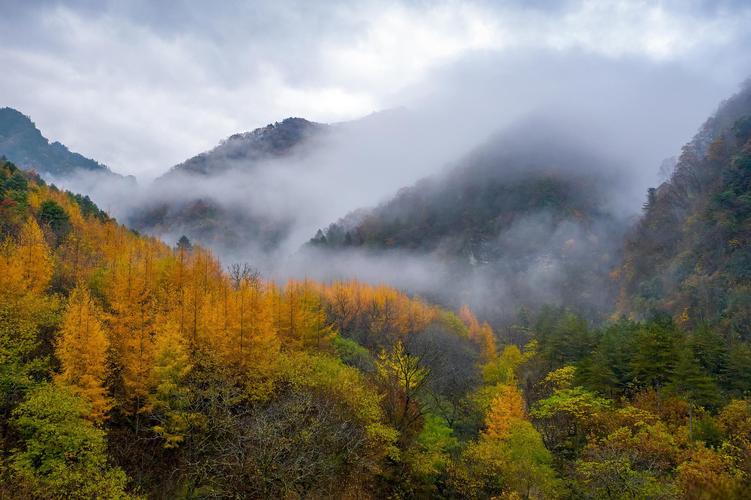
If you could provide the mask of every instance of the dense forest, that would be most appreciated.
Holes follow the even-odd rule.
[[[751,339],[751,247],[751,98],[751,84],[743,91],[725,102],[691,142],[685,146],[669,181],[655,189],[650,189],[644,207],[644,215],[626,239],[624,264],[617,273],[622,286],[619,311],[643,316],[655,310],[664,310],[680,321],[695,327],[703,323],[715,325],[730,336],[745,340]]]
[[[182,238],[175,248],[121,226],[87,198],[61,190],[3,160],[0,169],[0,412],[0,496],[18,498],[244,498],[354,497],[428,498],[743,498],[751,485],[751,352],[742,307],[731,309],[745,290],[744,259],[748,230],[749,121],[741,117],[696,160],[713,172],[701,186],[713,186],[684,220],[702,226],[709,234],[689,231],[641,265],[650,254],[630,241],[625,266],[613,277],[624,281],[619,313],[602,323],[561,306],[520,307],[514,320],[490,327],[465,306],[453,312],[392,288],[355,282],[290,281],[282,286],[259,275],[248,263],[223,265],[208,251]],[[662,288],[661,301],[639,309],[645,300],[631,291],[650,269],[663,269],[673,254],[700,253],[700,243],[717,245],[728,244],[693,267],[695,277],[702,269],[727,296],[718,317],[696,313],[703,304],[683,306],[685,287]],[[638,231],[649,231],[660,211],[661,193],[652,192]],[[677,189],[680,165],[672,182],[659,191]]]

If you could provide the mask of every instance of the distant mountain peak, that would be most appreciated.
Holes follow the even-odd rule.
[[[162,178],[177,174],[200,175],[210,175],[225,171],[232,166],[242,163],[243,167],[251,166],[257,162],[270,159],[283,157],[291,153],[308,139],[328,129],[328,125],[314,122],[298,117],[290,117],[278,122],[267,125],[248,132],[236,133],[221,141],[217,146],[210,150],[195,156],[171,168]]]
[[[70,151],[66,146],[57,141],[51,142],[42,134],[30,117],[13,108],[5,107],[0,109],[0,153],[22,168],[35,170],[42,174],[46,174],[55,177],[63,177],[68,176],[80,170],[117,175],[110,171],[108,167],[78,153]]]

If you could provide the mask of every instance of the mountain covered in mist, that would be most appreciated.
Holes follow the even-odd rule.
[[[726,331],[746,339],[751,338],[751,213],[751,85],[747,84],[744,90],[721,105],[716,114],[707,121],[695,138],[685,146],[670,179],[655,189],[649,190],[642,218],[629,233],[626,240],[624,261],[620,271],[622,286],[619,311],[643,317],[657,310],[666,311],[681,322],[694,325],[705,323],[722,325]]]
[[[12,108],[0,108],[0,155],[4,156],[22,168],[35,170],[41,174],[59,178],[69,176],[83,172],[96,173],[117,176],[104,165],[71,150],[59,142],[50,142],[40,131],[29,117]]]
[[[234,134],[209,151],[197,155],[175,166],[154,182],[155,189],[172,193],[168,200],[162,198],[149,202],[130,216],[130,224],[140,230],[167,237],[186,235],[190,238],[216,248],[231,249],[252,247],[264,252],[274,249],[286,235],[292,223],[292,217],[259,207],[255,210],[244,203],[232,205],[224,197],[198,192],[197,187],[213,181],[218,183],[235,175],[246,176],[267,167],[266,164],[305,154],[305,146],[309,140],[325,133],[329,126],[298,118],[289,118],[249,132]],[[246,197],[255,197],[258,193],[248,193]]]
[[[485,145],[463,159],[446,173],[430,177],[400,191],[390,200],[372,209],[360,209],[317,233],[307,247],[334,255],[361,250],[371,255],[391,254],[430,257],[448,269],[443,296],[451,302],[465,299],[489,315],[509,315],[515,307],[544,302],[561,304],[602,311],[607,310],[607,273],[617,261],[620,240],[626,221],[615,215],[613,173],[617,169],[612,160],[589,151],[555,126],[534,121],[492,138]],[[471,299],[480,290],[497,299],[481,307]]]

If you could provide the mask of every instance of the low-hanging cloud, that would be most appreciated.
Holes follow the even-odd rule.
[[[546,58],[535,65],[542,71],[525,96],[534,99],[534,90],[570,77],[566,54],[574,53],[628,63],[628,59],[655,64],[655,71],[674,65],[681,82],[702,85],[707,103],[728,92],[749,72],[748,31],[751,9],[746,1],[644,2],[606,1],[479,1],[381,2],[227,1],[218,5],[184,0],[165,4],[140,0],[129,2],[76,0],[0,1],[0,64],[11,76],[0,81],[3,105],[15,107],[32,117],[48,135],[109,165],[113,170],[147,179],[237,131],[253,129],[289,115],[325,122],[345,120],[441,94],[462,103],[469,93],[460,89],[494,84],[503,104],[506,84],[514,89],[514,74],[501,74],[509,59],[534,61],[535,51],[561,53],[562,59]],[[551,64],[557,67],[552,79],[544,68]],[[474,60],[486,57],[488,63],[477,65]]]
[[[297,251],[320,228],[361,207],[374,207],[423,177],[442,175],[482,144],[508,136],[533,151],[546,149],[546,126],[564,134],[567,142],[606,160],[595,162],[612,184],[604,195],[608,211],[621,221],[639,212],[645,190],[658,182],[663,159],[677,155],[699,126],[751,71],[748,26],[751,10],[742,2],[665,2],[647,5],[636,2],[469,2],[386,3],[228,2],[216,7],[188,2],[166,6],[144,2],[100,4],[83,2],[4,3],[0,64],[13,70],[0,83],[4,102],[32,116],[44,133],[124,173],[136,173],[139,182],[81,176],[58,180],[64,187],[86,193],[123,222],[133,223],[144,209],[159,203],[176,212],[200,199],[220,208],[218,215],[238,234],[239,242],[207,241],[225,261],[250,261],[272,276],[354,277],[388,282],[430,295],[462,275],[461,300],[516,304],[520,288],[540,302],[560,299],[561,265],[576,259],[575,246],[565,262],[545,250],[591,237],[575,227],[553,225],[543,217],[520,221],[500,238],[543,239],[522,270],[496,266],[494,273],[457,267],[438,256],[396,252],[377,256],[354,251],[338,255],[338,263]],[[229,160],[220,174],[207,178],[175,177],[155,184],[150,181],[184,159],[212,147],[224,137],[288,117],[297,116],[333,125],[296,154],[252,164]],[[154,229],[170,244],[177,240],[184,227]],[[270,246],[252,239],[278,230],[279,238]]]

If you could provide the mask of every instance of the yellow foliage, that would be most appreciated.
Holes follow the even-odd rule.
[[[514,422],[525,418],[526,413],[524,401],[520,392],[512,385],[504,385],[498,389],[497,394],[491,402],[490,407],[485,419],[485,428],[484,432],[488,437],[502,439],[507,438],[511,427]]]
[[[576,373],[576,366],[568,365],[551,372],[543,379],[543,383],[555,390],[561,390],[571,388],[573,385],[574,377]]]
[[[106,358],[108,342],[100,320],[100,312],[85,286],[79,285],[71,293],[63,319],[60,333],[55,352],[61,364],[61,371],[57,378],[58,382],[71,387],[75,393],[85,398],[91,405],[91,419],[95,421],[103,421],[111,404],[104,387],[104,382],[106,375]]]
[[[53,271],[53,264],[50,250],[44,238],[44,234],[34,218],[30,217],[21,229],[14,257],[21,271],[26,288],[32,292],[39,293],[45,290],[49,284]]]

